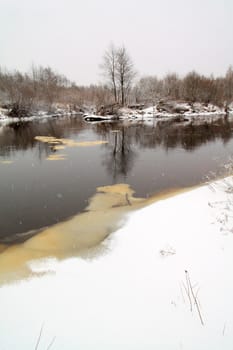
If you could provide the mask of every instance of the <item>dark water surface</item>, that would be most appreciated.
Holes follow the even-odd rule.
[[[81,211],[87,206],[88,200],[96,191],[96,187],[118,183],[127,183],[134,189],[136,196],[146,197],[164,190],[195,185],[206,181],[209,177],[214,178],[227,173],[231,167],[233,151],[233,121],[226,119],[221,119],[208,123],[204,122],[200,125],[187,124],[185,125],[168,122],[162,122],[152,125],[142,123],[122,122],[91,124],[85,122],[79,117],[65,117],[58,119],[37,121],[9,125],[0,127],[0,242],[14,242],[17,238],[17,234],[41,228],[64,220]],[[105,144],[82,147],[67,147],[63,150],[55,150],[51,145],[35,140],[35,136],[50,136],[69,139],[79,142],[86,141],[109,141]],[[57,160],[47,160],[50,154],[63,155],[65,159]]]

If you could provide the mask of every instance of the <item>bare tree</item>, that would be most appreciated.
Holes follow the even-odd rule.
[[[192,71],[186,75],[183,81],[183,93],[184,99],[193,103],[199,100],[199,94],[200,80],[201,78],[199,74],[194,71]]]
[[[117,50],[117,62],[116,73],[117,79],[119,86],[120,102],[122,106],[126,104],[126,98],[132,86],[132,82],[136,74],[133,63],[125,47],[123,46]]]
[[[103,57],[103,62],[101,66],[100,66],[106,78],[108,83],[111,87],[112,93],[113,91],[114,102],[119,103],[122,105],[125,105],[127,97],[128,96],[132,86],[132,81],[135,76],[135,72],[133,63],[125,47],[123,46],[119,48],[115,48],[112,43],[106,51]]]
[[[103,73],[111,87],[111,89],[113,93],[115,103],[119,102],[118,101],[117,97],[117,87],[116,76],[117,56],[117,50],[114,46],[112,43],[106,51],[103,57],[103,64],[99,66],[102,69]]]
[[[233,99],[233,70],[232,66],[230,66],[227,71],[225,77],[225,109],[227,113],[228,111],[229,105],[232,101]]]
[[[163,83],[164,95],[167,97],[173,98],[178,100],[180,97],[181,87],[180,80],[177,74],[175,73],[168,73],[163,80]]]
[[[69,81],[66,77],[55,72],[50,67],[32,66],[30,71],[26,73],[15,71],[8,71],[0,67],[0,104],[8,108],[11,115],[19,117],[29,115],[40,110],[52,111],[60,105],[71,110],[79,111],[92,108],[98,109],[107,105],[114,111],[118,109],[118,103],[122,105],[129,103],[131,98],[138,103],[151,103],[156,104],[160,100],[174,99],[176,100],[181,99],[191,103],[198,102],[206,104],[212,103],[221,107],[225,106],[226,113],[229,111],[229,106],[233,101],[233,68],[230,66],[224,77],[214,78],[214,75],[207,77],[199,74],[194,71],[189,73],[183,78],[179,78],[176,73],[169,74],[162,78],[158,78],[155,76],[147,76],[140,79],[134,87],[133,82],[135,75],[134,65],[125,47],[114,47],[112,44],[106,51],[103,57],[103,63],[101,67],[107,80],[107,84],[103,85],[77,86],[74,82]]]
[[[137,83],[134,90],[135,90],[136,96],[136,102],[150,103],[154,103],[156,101],[162,96],[163,92],[163,81],[157,78],[157,76],[143,76]]]

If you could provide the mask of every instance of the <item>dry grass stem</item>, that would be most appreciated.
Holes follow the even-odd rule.
[[[192,313],[192,302],[189,291],[189,287],[187,286],[186,288],[186,286],[182,281],[183,286],[188,298],[190,305],[190,310]]]
[[[44,324],[42,324],[39,335],[37,341],[35,348],[35,350],[37,350],[39,346],[42,334],[43,330]]]
[[[197,309],[200,320],[202,325],[204,325],[204,323],[201,313],[199,303],[197,298],[195,294],[194,293],[194,292],[191,282],[189,274],[187,270],[185,270],[186,280],[188,284],[189,288],[189,289],[191,292],[192,297],[195,305]],[[198,291],[197,292],[198,294]]]
[[[42,335],[44,326],[44,324],[42,324],[39,335],[37,341],[35,348],[35,350],[39,350],[38,349],[41,339]],[[55,341],[56,337],[53,337],[52,341],[50,342],[46,350],[52,349],[51,348]]]
[[[47,348],[47,350],[49,350],[51,348],[55,341],[56,337],[53,337],[52,341],[50,343]]]

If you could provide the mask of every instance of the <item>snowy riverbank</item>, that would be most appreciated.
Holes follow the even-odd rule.
[[[120,118],[124,119],[125,118],[149,119],[153,118],[158,119],[176,119],[182,121],[192,121],[196,119],[209,119],[207,118],[226,116],[227,114],[224,109],[214,105],[210,104],[206,105],[202,103],[196,103],[192,104],[188,103],[181,103],[174,101],[169,102],[165,103],[161,106],[159,104],[145,108],[141,110],[136,109],[122,108],[120,111]],[[229,105],[228,115],[231,115],[233,112],[233,105]]]
[[[228,109],[228,113],[226,113],[225,109],[211,104],[196,103],[192,104],[183,102],[184,103],[180,103],[175,101],[169,101],[161,105],[159,104],[145,108],[137,108],[134,106],[131,108],[124,107],[118,109],[116,114],[107,114],[102,115],[98,114],[90,114],[84,115],[84,119],[89,122],[102,122],[110,120],[116,120],[116,119],[148,123],[160,121],[188,122],[196,123],[203,122],[212,122],[220,118],[229,117],[233,117],[233,105],[231,104]]]
[[[92,258],[74,258],[59,262],[53,258],[38,262],[27,262],[31,270],[40,274],[41,278],[29,278],[18,283],[2,286],[0,290],[1,310],[0,322],[1,336],[1,346],[6,349],[34,349],[42,324],[44,324],[39,348],[45,349],[55,336],[52,349],[102,349],[148,350],[157,349],[210,349],[215,350],[232,348],[233,344],[233,304],[232,300],[233,284],[231,276],[233,263],[233,216],[233,178],[229,177],[211,184],[157,202],[129,214],[126,224],[104,241],[104,254]]]
[[[168,102],[162,106],[158,104],[156,105],[141,109],[123,107],[125,108],[119,108],[117,115],[98,115],[92,112],[96,109],[94,107],[90,108],[91,112],[89,113],[87,108],[87,113],[83,113],[65,108],[55,108],[53,113],[42,111],[37,112],[33,115],[22,118],[13,118],[8,116],[9,112],[7,109],[0,108],[0,124],[7,124],[22,121],[26,122],[27,121],[39,120],[64,116],[74,116],[79,115],[89,122],[96,122],[116,120],[118,119],[123,120],[149,121],[152,120],[173,120],[179,122],[197,122],[200,120],[209,121],[227,116],[233,116],[233,103],[229,107],[228,113],[225,112],[225,109],[211,104],[206,105],[202,103],[197,103],[191,104],[172,101],[173,102]]]
[[[0,124],[7,124],[20,122],[27,122],[36,120],[40,120],[52,118],[56,118],[66,116],[68,117],[80,115],[80,112],[73,111],[75,110],[70,111],[63,109],[58,109],[53,112],[55,113],[49,113],[45,111],[40,111],[30,116],[27,116],[19,118],[13,117],[9,117],[8,114],[9,111],[6,109],[0,108]]]

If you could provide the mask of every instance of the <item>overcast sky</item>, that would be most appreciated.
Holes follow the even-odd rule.
[[[194,69],[201,73],[219,75],[224,74],[229,65],[233,63],[233,0],[85,0],[0,0],[0,66],[10,69],[28,70],[32,64],[48,65],[80,84],[98,83],[102,81],[99,67],[104,51],[112,41],[115,45],[124,45],[128,50],[140,76],[148,74],[162,76],[169,72],[175,71],[182,75]]]

